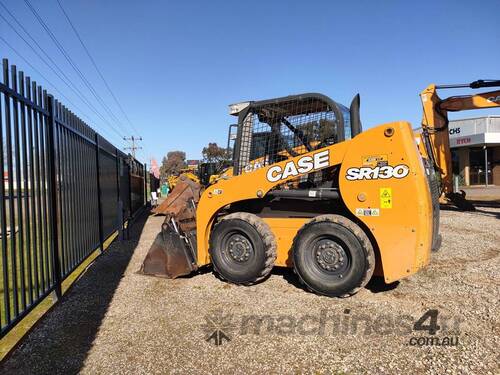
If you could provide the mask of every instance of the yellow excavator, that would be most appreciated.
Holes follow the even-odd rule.
[[[458,89],[465,88],[476,89],[488,87],[500,87],[500,80],[478,80],[471,83],[454,85],[439,85],[431,84],[420,94],[423,108],[422,129],[419,145],[421,153],[430,159],[441,178],[441,184],[440,195],[442,203],[450,203],[463,210],[474,210],[474,206],[466,200],[464,192],[454,192],[453,188],[451,156],[449,140],[448,117],[448,112],[462,111],[480,109],[500,107],[500,90],[480,93],[472,95],[452,96],[441,100],[436,91],[446,89]]]
[[[232,283],[248,285],[266,279],[274,266],[293,267],[299,279],[310,291],[329,296],[350,296],[367,284],[373,274],[382,276],[387,284],[417,272],[428,263],[431,249],[439,246],[439,229],[438,181],[430,160],[422,156],[417,147],[413,130],[408,122],[393,122],[362,131],[359,115],[359,95],[355,97],[349,109],[324,95],[311,93],[266,100],[238,103],[230,106],[230,114],[238,118],[232,167],[219,175],[215,182],[204,189],[189,179],[183,179],[155,212],[167,215],[162,227],[142,266],[142,273],[172,278],[187,274],[210,264],[220,277]]]
[[[200,183],[200,180],[197,174],[195,173],[196,171],[191,168],[182,168],[177,174],[173,174],[167,177],[167,183],[169,187],[170,191],[172,191],[176,186],[181,176],[183,176],[195,182],[196,183]]]

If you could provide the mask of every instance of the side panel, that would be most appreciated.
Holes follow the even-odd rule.
[[[432,237],[432,208],[431,197],[422,161],[415,142],[410,124],[401,122],[380,126],[361,133],[346,154],[341,168],[339,182],[342,198],[350,211],[364,222],[376,239],[380,251],[383,273],[386,282],[391,282],[414,273],[428,263]]]
[[[294,238],[301,227],[311,219],[305,218],[264,218],[264,220],[270,227],[276,238],[277,244],[277,258],[275,262],[276,266],[293,267],[293,257],[291,253],[291,250]]]

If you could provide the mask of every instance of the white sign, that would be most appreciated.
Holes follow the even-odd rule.
[[[279,165],[270,167],[267,172],[266,176],[268,181],[275,182],[285,179],[291,176],[295,176],[324,168],[329,166],[329,150],[325,150],[320,152],[316,153],[311,156],[304,156],[297,160],[297,165],[293,160],[286,163],[283,168]]]
[[[402,164],[393,167],[388,165],[388,166],[377,167],[373,168],[369,167],[353,168],[349,168],[346,172],[346,179],[351,181],[356,180],[362,180],[383,179],[396,178],[398,179],[406,177],[409,173],[409,166]]]

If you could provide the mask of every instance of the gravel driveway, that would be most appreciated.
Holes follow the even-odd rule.
[[[61,303],[49,313],[0,369],[2,374],[31,373],[137,374],[200,373],[326,373],[330,374],[357,373],[389,374],[442,373],[499,374],[499,370],[500,208],[480,207],[473,214],[442,210],[443,249],[433,254],[430,267],[399,283],[387,286],[378,280],[372,280],[367,289],[348,299],[333,299],[308,293],[297,284],[293,272],[278,269],[263,283],[248,288],[223,283],[208,270],[192,277],[171,280],[142,276],[136,273],[162,221],[161,217],[150,217],[136,225],[133,240],[115,243],[91,266]],[[413,324],[427,311],[428,317],[415,332]],[[433,336],[430,332],[435,314],[439,328]]]

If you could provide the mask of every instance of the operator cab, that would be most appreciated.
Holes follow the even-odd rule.
[[[328,97],[317,93],[311,93],[284,97],[276,99],[233,104],[229,106],[229,113],[238,117],[237,133],[229,136],[234,139],[233,160],[233,174],[237,175],[333,144],[347,140],[360,133],[362,129],[359,118],[359,109],[360,97],[356,95],[349,108],[332,100]]]

